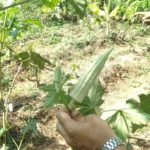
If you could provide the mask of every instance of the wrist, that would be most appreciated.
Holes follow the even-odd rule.
[[[102,140],[99,142],[99,146],[103,146],[105,144],[111,139],[118,137],[112,132],[113,133],[111,133],[104,135],[103,139],[101,136]]]

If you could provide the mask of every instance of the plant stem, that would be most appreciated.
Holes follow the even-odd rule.
[[[18,150],[18,145],[12,136],[9,134],[10,137],[17,148]]]
[[[100,108],[99,107],[95,107],[94,109],[97,115],[100,116],[101,112],[100,113]]]
[[[76,107],[74,99],[73,101],[72,99],[68,106],[68,110],[71,111],[75,109]]]
[[[7,96],[4,103],[5,103],[5,111],[3,111],[3,127],[6,131],[7,128],[8,116],[8,101],[10,96],[12,92],[13,87],[16,80],[17,76],[19,73],[21,69],[22,65],[22,62],[19,67],[17,72],[14,77],[10,88]],[[4,138],[4,142],[3,146],[5,147],[5,146],[7,142],[6,139],[7,141],[7,133],[5,133]]]
[[[125,116],[124,118],[124,114],[120,111],[120,112],[122,116],[126,126],[129,134],[130,134],[130,131],[129,126],[127,122]]]
[[[21,139],[20,143],[18,147],[18,150],[21,150],[22,144],[24,140],[25,135],[23,135]]]
[[[0,41],[1,39],[0,44],[0,51],[2,54],[3,46],[4,48],[5,38],[5,33],[6,31],[5,30],[7,18],[8,13],[6,10],[5,14],[2,28],[1,33],[1,37]],[[0,96],[1,102],[3,100],[3,96],[2,83],[2,59],[1,61],[2,56],[0,56],[0,90],[1,98]]]
[[[21,5],[28,2],[32,1],[34,0],[24,0],[24,1],[12,4],[12,5],[1,8],[0,7],[0,11],[2,11],[16,6]]]
[[[13,80],[9,89],[9,91],[7,95],[6,100],[9,100],[10,96],[11,96],[12,90],[14,86],[16,79],[18,75],[21,70],[22,66],[22,61],[20,65],[21,66],[19,66],[17,71],[13,79]]]
[[[6,32],[5,30],[7,18],[7,14],[8,14],[6,10],[4,17],[3,25],[2,27],[0,37],[1,37],[0,41],[1,39],[0,44],[0,51],[2,54],[3,46],[4,48],[5,36],[5,32]],[[2,103],[4,102],[3,100],[3,96],[2,81],[2,58],[1,60],[2,56],[0,56],[0,95],[1,95],[0,99]],[[3,128],[6,132],[7,126],[7,113],[3,107]],[[3,136],[3,141],[4,139],[3,144],[3,148],[4,150],[6,149],[7,137],[7,133],[5,132]]]

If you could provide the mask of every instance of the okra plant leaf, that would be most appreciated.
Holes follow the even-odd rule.
[[[48,64],[50,64],[50,62],[39,54],[35,52],[31,51],[30,53],[31,57],[30,55],[31,59],[31,61],[32,61],[34,65],[38,66],[39,69],[43,70],[45,67],[46,62]]]
[[[29,66],[30,62],[30,54],[27,52],[20,52],[22,53],[18,53],[17,56],[15,56],[18,60],[19,58],[19,62],[20,60],[23,64],[23,65],[25,68]]]
[[[149,114],[150,114],[150,94],[146,95],[142,94],[140,96],[139,94],[140,102],[140,108],[145,112]]]
[[[136,101],[138,100],[131,99],[127,100],[127,104],[131,106],[132,108],[135,107],[133,108],[138,108],[142,111],[148,114],[150,114],[150,94],[146,95],[145,94],[141,94],[140,96],[139,94],[140,102]]]
[[[84,115],[95,114],[95,111],[93,107],[84,106],[86,107],[81,107],[80,109],[80,113]]]
[[[56,90],[55,87],[55,85],[53,84],[48,84],[50,85],[46,85],[39,88],[48,94],[45,96],[44,107],[47,108],[53,107],[54,105],[58,103],[59,99],[59,95]]]
[[[38,67],[38,68],[42,70],[44,69],[46,64],[50,65],[50,62],[39,54],[35,52],[31,51],[29,52],[25,51],[25,52],[18,53],[15,57],[16,59],[22,62],[24,67],[26,68],[30,65],[32,64],[33,66],[33,64]]]
[[[31,118],[23,128],[21,134],[24,136],[29,133],[31,132],[35,132],[33,131],[37,130],[37,126],[36,126],[38,121],[37,120],[32,118],[32,120]]]
[[[134,132],[138,129],[139,129],[147,124],[150,119],[150,115],[145,113],[144,111],[139,108],[133,108],[129,109],[125,109],[124,112],[126,112],[128,114],[128,118],[131,120],[132,124],[132,132]]]
[[[59,94],[59,99],[58,103],[61,104],[63,104],[67,107],[70,102],[72,98],[62,90]]]
[[[54,105],[58,103],[59,99],[59,93],[57,93],[57,91],[55,89],[50,91],[49,92],[45,98],[45,103],[44,104],[45,108],[49,108],[54,106]]]
[[[142,125],[146,125],[146,124],[148,121],[150,117],[150,115],[143,112],[138,108],[131,108],[127,109],[127,108],[125,109],[116,111],[116,113],[111,116],[108,116],[110,117],[106,119],[115,132],[122,140],[126,140],[130,135],[134,130],[135,132],[135,125],[137,125],[137,128],[141,126]]]
[[[54,91],[55,89],[55,85],[53,84],[50,84],[42,86],[39,88],[43,91],[48,93],[50,91]]]
[[[133,108],[129,109],[124,109],[123,112],[127,114],[129,119],[130,119],[133,124],[142,125],[142,124],[145,125],[148,121],[150,117],[150,115],[143,112],[141,109],[137,108]]]
[[[45,108],[49,108],[54,106],[56,104],[64,104],[67,108],[67,106],[70,102],[71,101],[71,97],[68,94],[64,89],[64,84],[69,80],[70,76],[69,74],[65,74],[63,70],[62,70],[60,66],[57,66],[54,73],[54,80],[53,84],[51,84],[41,87],[40,89],[44,91],[45,92],[47,92],[47,96],[45,98],[45,105],[44,103]]]
[[[96,79],[94,83],[89,92],[90,102],[91,100],[91,102],[94,107],[99,106],[103,103],[102,97],[104,93],[104,90],[99,79]]]
[[[90,114],[95,113],[95,107],[97,107],[93,105],[89,97],[88,96],[86,97],[85,98],[82,103],[76,103],[77,107],[79,107],[81,113],[85,115],[86,115]]]
[[[45,108],[50,108],[57,104],[62,104],[66,106],[67,107],[71,100],[71,97],[67,94],[63,90],[59,91],[59,94],[54,87],[54,89],[47,88],[49,89],[46,89],[46,91],[49,90],[47,96],[45,98],[45,103],[44,104]]]
[[[53,84],[48,84],[50,85],[42,86],[40,89],[47,93],[46,97],[45,98],[44,107],[47,108],[54,106],[55,103],[57,103],[58,99],[55,99],[55,97],[57,94],[55,87],[55,85]]]
[[[118,111],[113,115],[107,119],[107,121],[113,129],[114,131],[118,136],[119,137],[123,140],[125,141],[129,135],[132,131],[132,124],[130,119],[129,119],[127,114],[120,110]]]
[[[141,105],[140,104],[137,100],[133,99],[130,99],[126,101],[126,103],[129,107],[130,108],[137,108]]]

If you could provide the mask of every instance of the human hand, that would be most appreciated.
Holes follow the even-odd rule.
[[[100,149],[100,147],[104,144],[110,139],[114,137],[115,137],[115,135],[112,130],[105,121],[104,121],[98,117],[99,116],[93,115],[83,116],[77,112],[70,113],[66,110],[60,110],[57,114],[56,116],[58,120],[57,128],[61,135],[63,136],[67,143],[69,145],[75,150],[95,150]]]

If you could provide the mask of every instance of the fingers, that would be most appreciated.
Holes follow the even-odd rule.
[[[72,119],[70,115],[69,114],[69,113],[61,111],[58,111],[56,115],[56,117],[61,125],[64,129],[65,131],[69,133],[72,132],[73,129],[76,124],[76,121]]]
[[[67,144],[71,145],[71,139],[67,133],[63,128],[59,122],[57,125],[57,129],[58,131],[63,137],[67,143]]]
[[[63,113],[61,112],[65,113],[64,112],[68,114],[68,116],[69,114],[71,118],[74,119],[83,117],[83,115],[77,110],[72,111],[74,112],[70,112],[64,107],[62,107],[59,111],[59,113]]]

